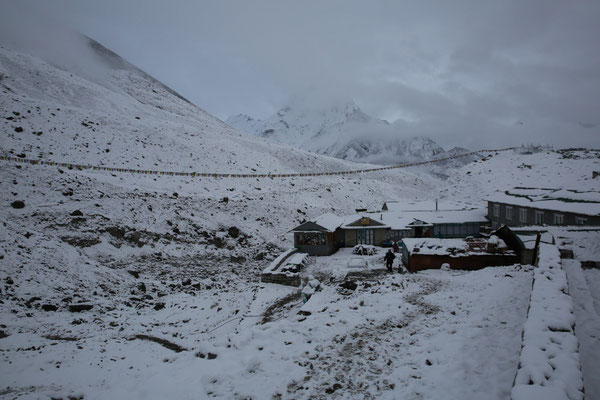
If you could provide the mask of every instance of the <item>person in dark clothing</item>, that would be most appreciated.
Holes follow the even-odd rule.
[[[385,254],[384,258],[386,265],[387,268],[391,273],[392,271],[393,260],[395,259],[395,256],[391,249]]]

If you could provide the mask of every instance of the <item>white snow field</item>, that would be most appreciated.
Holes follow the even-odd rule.
[[[299,289],[260,283],[260,273],[280,253],[293,246],[290,230],[305,220],[329,212],[345,215],[357,208],[375,209],[388,200],[430,200],[441,198],[482,207],[484,197],[520,184],[598,186],[590,172],[598,169],[598,157],[576,151],[577,157],[550,152],[527,155],[499,153],[449,173],[446,183],[418,171],[395,170],[359,175],[282,179],[225,179],[127,174],[0,162],[0,398],[75,398],[96,399],[307,398],[508,399],[519,364],[522,330],[527,316],[533,271],[529,266],[496,267],[473,272],[427,271],[412,275],[389,274],[381,269],[381,255],[373,257],[368,273],[355,275],[356,289],[341,288],[348,270],[349,253],[319,259],[309,268],[323,287],[303,306]],[[338,171],[364,168],[359,165],[311,153],[239,133],[100,46],[81,37],[82,59],[94,67],[81,71],[3,47],[0,51],[0,154],[62,162],[154,170],[243,173]]]

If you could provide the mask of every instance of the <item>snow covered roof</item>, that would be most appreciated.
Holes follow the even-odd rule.
[[[328,231],[333,232],[344,223],[344,218],[331,213],[326,213],[314,219],[312,222],[324,228]]]
[[[402,240],[409,254],[438,255],[467,256],[477,254],[491,254],[488,250],[490,244],[496,249],[494,254],[502,253],[503,254],[513,254],[512,250],[508,250],[504,241],[493,235],[489,240],[483,239],[449,239],[427,238],[406,238]]]
[[[402,240],[409,254],[417,253],[431,255],[446,255],[452,252],[460,251],[465,252],[469,249],[469,247],[466,241],[462,239],[446,239],[424,238],[406,238]],[[419,249],[416,252],[415,249]]]
[[[361,225],[349,225],[357,222],[362,218],[369,218],[373,221],[382,224],[381,226],[364,225],[364,229],[383,228],[390,228],[393,230],[407,230],[415,226],[431,226],[435,224],[456,224],[472,222],[475,223],[486,223],[487,209],[470,209],[472,210],[433,211],[386,211],[362,213],[353,214],[343,217],[343,224],[340,226],[344,229],[361,229]],[[315,223],[322,225],[315,220]]]
[[[386,229],[390,227],[383,218],[384,213],[371,213],[367,214],[363,213],[358,213],[356,214],[352,214],[344,217],[344,222],[341,228],[348,229]],[[368,219],[371,223],[360,224],[364,219]]]
[[[594,216],[600,215],[600,191],[591,190],[587,191],[580,190],[556,188],[552,189],[548,188],[529,188],[517,187],[502,193],[496,194],[488,198],[488,201],[509,204],[518,206],[529,207],[545,210],[559,211]]]
[[[487,223],[486,216],[488,210],[482,209],[474,209],[472,210],[435,211],[422,211],[406,212],[392,211],[384,212],[382,216],[382,222],[390,226],[395,230],[400,230],[407,229],[420,223],[421,226],[429,226],[437,224],[456,224],[472,222],[475,223]]]
[[[391,201],[386,201],[382,207],[382,210],[387,211],[394,212],[417,211],[436,211],[436,200],[416,201],[407,201],[389,200]],[[466,207],[458,202],[452,202],[437,200],[437,210],[441,211],[462,210]]]

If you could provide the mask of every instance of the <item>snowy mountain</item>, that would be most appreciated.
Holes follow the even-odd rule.
[[[111,172],[0,161],[0,336],[3,385],[0,398],[186,399],[223,398],[417,398],[505,399],[510,395],[521,348],[521,331],[526,318],[531,287],[531,270],[527,266],[497,267],[458,275],[436,270],[409,276],[382,272],[381,254],[366,258],[370,274],[351,291],[343,287],[351,250],[317,260],[309,267],[323,287],[304,306],[298,288],[260,283],[259,274],[283,250],[294,246],[290,230],[303,221],[327,212],[345,214],[357,208],[375,209],[388,200],[449,198],[480,207],[486,194],[511,188],[515,182],[551,185],[558,178],[581,186],[600,183],[587,175],[598,169],[598,158],[580,158],[580,154],[541,153],[497,153],[452,172],[446,182],[398,169],[367,174],[273,179],[215,178]],[[70,58],[51,59],[6,47],[0,47],[0,154],[61,162],[151,170],[238,173],[341,171],[372,167],[310,152],[238,132],[92,40],[79,36],[68,41]],[[327,115],[327,127],[364,127],[370,118],[351,105]],[[426,140],[400,149],[424,157],[438,150]],[[294,124],[295,133],[309,136],[316,125]],[[317,121],[297,114],[297,121]],[[372,126],[386,127],[385,122],[371,121]]]
[[[300,105],[286,106],[264,121],[253,118],[247,115],[236,115],[227,119],[227,123],[236,129],[276,141],[296,146],[313,152],[351,161],[390,165],[414,161],[423,161],[450,156],[456,153],[446,153],[443,148],[429,138],[406,136],[406,128],[400,124],[390,124],[386,121],[371,117],[362,111],[354,102],[350,101],[329,107],[321,108]],[[463,165],[474,158],[470,160],[457,160],[453,165]]]
[[[362,175],[288,179],[221,179],[120,173],[0,162],[0,265],[0,334],[4,362],[18,367],[3,371],[9,397],[137,398],[206,397],[212,384],[198,382],[195,388],[155,378],[150,368],[164,371],[193,362],[193,370],[208,371],[229,365],[226,353],[214,347],[217,339],[238,329],[240,320],[213,333],[208,332],[239,314],[262,313],[274,297],[258,296],[260,271],[283,250],[292,245],[289,230],[304,220],[326,212],[346,213],[358,207],[373,208],[389,197],[425,199],[434,187],[434,181],[399,170]],[[0,154],[60,162],[152,170],[236,173],[339,171],[369,167],[292,148],[238,132],[92,40],[79,35],[68,40],[68,58],[50,59],[4,46],[0,48]],[[176,353],[147,338],[166,337],[186,348],[183,364],[171,357]],[[219,353],[219,359],[203,358],[194,354]],[[243,361],[235,375],[247,375]],[[234,388],[224,397],[236,397]],[[22,350],[34,346],[35,352]]]

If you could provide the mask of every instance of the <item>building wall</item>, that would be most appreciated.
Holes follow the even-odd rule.
[[[309,233],[314,236],[321,236],[323,243],[321,244],[302,244],[300,238],[305,232],[294,232],[294,245],[300,252],[304,252],[313,255],[320,256],[324,256],[332,254],[337,250],[335,237],[335,233],[329,232],[323,232],[317,233],[313,232]]]
[[[353,229],[345,229],[340,231],[344,234],[344,247],[354,247],[357,243],[357,230]],[[374,233],[373,239],[374,243],[373,244],[377,246],[383,241],[387,240],[388,236],[389,229],[373,229]]]
[[[345,247],[353,247],[357,244],[356,231],[357,230],[351,230],[347,229],[342,231],[344,233],[345,241]]]
[[[296,245],[295,247],[301,252],[308,253],[309,255],[320,256],[325,256],[333,254],[337,250],[333,243],[325,245]]]
[[[386,240],[387,238],[387,232],[390,230],[388,229],[375,229],[374,240],[374,245],[375,245],[379,246],[381,242]]]
[[[496,266],[511,265],[519,263],[519,259],[516,255],[490,254],[473,255],[458,257],[452,257],[448,255],[432,255],[412,254],[407,256],[408,262],[407,269],[411,272],[415,272],[427,269],[440,269],[442,264],[448,263],[451,269],[466,270],[475,270],[484,268],[490,266]]]
[[[433,228],[433,237],[442,238],[464,238],[468,236],[479,236],[480,232],[480,222],[465,222],[467,223],[443,224],[435,224]]]
[[[492,222],[492,228],[495,229],[503,225],[513,226],[536,225],[540,225],[536,220],[536,211],[543,212],[542,221],[541,225],[564,225],[600,226],[600,216],[589,216],[580,214],[565,212],[545,210],[531,207],[516,206],[508,204],[488,201],[488,217]],[[556,224],[554,218],[555,213],[563,215],[563,224]],[[524,209],[527,213],[525,221],[520,220],[520,209]],[[507,207],[512,207],[512,218],[507,218],[506,211]],[[494,205],[499,205],[499,214],[497,217],[494,212]],[[582,224],[578,223],[577,218],[584,218],[586,221]]]

